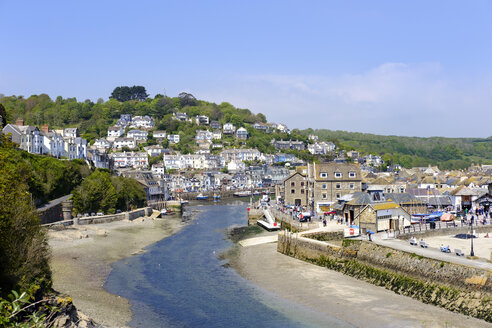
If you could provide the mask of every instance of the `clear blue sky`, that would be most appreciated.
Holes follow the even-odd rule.
[[[107,98],[116,85],[143,85],[152,96],[160,92],[173,97],[182,91],[192,92],[197,98],[219,103],[224,101],[265,114],[270,121],[286,123],[291,128],[323,128],[397,135],[487,137],[492,135],[492,2],[488,1],[241,1],[66,1],[44,1],[0,0],[0,93],[7,95],[25,95],[46,93],[52,96],[75,97],[79,100]]]

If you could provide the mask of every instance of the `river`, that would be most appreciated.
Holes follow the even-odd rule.
[[[189,210],[197,211],[197,216],[192,222],[178,233],[162,240],[149,247],[145,253],[116,262],[105,286],[108,291],[129,299],[132,308],[133,318],[129,325],[133,327],[317,327],[321,326],[338,327],[352,327],[352,325],[330,316],[318,313],[306,307],[284,299],[256,286],[240,276],[232,269],[224,265],[226,261],[218,259],[219,254],[231,247],[232,243],[226,238],[225,231],[228,227],[247,225],[246,204],[242,203],[195,206],[190,206]]]

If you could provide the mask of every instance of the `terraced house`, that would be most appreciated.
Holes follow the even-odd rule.
[[[360,168],[358,164],[342,163],[331,163],[316,163],[308,164],[307,172],[308,190],[308,203],[318,211],[322,211],[326,209],[344,195],[358,191],[361,191],[362,184]]]

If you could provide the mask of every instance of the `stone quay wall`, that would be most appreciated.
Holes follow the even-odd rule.
[[[351,239],[322,241],[311,238],[322,237],[307,234],[279,231],[277,250],[281,253],[349,275],[386,288],[400,294],[412,297],[425,303],[436,305],[452,311],[461,313],[492,322],[492,279],[490,271],[447,262],[440,261],[378,245],[364,241]]]
[[[145,208],[136,209],[132,211],[100,216],[82,217],[75,217],[70,220],[66,220],[58,221],[42,225],[48,227],[50,227],[76,225],[99,224],[122,220],[134,220],[138,218],[147,216],[151,216],[153,211],[151,207],[143,207]]]

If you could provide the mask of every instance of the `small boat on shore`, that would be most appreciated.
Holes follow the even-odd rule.
[[[171,215],[175,214],[175,212],[171,210],[167,209],[163,209],[159,212],[161,212],[161,217],[164,216]]]
[[[252,195],[251,191],[247,190],[245,191],[240,191],[233,193],[233,196],[238,197],[248,197]]]
[[[221,196],[216,194],[215,193],[213,197],[214,201],[219,201],[221,198]]]
[[[198,200],[205,200],[209,199],[209,196],[206,196],[201,193],[199,193],[196,198]]]

